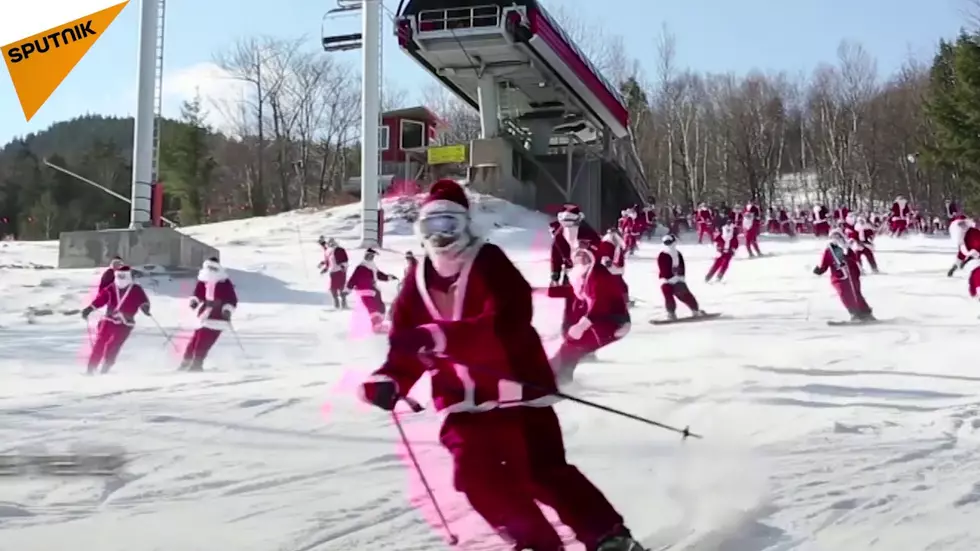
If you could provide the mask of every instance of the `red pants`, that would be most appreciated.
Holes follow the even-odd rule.
[[[571,380],[574,370],[582,359],[596,352],[605,346],[619,340],[628,334],[631,322],[627,319],[617,323],[597,323],[590,327],[578,340],[571,340],[566,337],[557,351],[550,361],[557,378],[563,381]]]
[[[703,238],[706,237],[710,240],[712,238],[712,234],[713,230],[712,225],[704,222],[697,222],[698,240],[698,244],[702,243]]]
[[[759,234],[757,226],[744,232],[745,242],[746,248],[750,256],[761,255],[758,243],[758,236]]]
[[[346,280],[346,273],[343,271],[329,272],[329,283],[330,285],[329,290],[333,293],[338,293],[344,291]]]
[[[780,223],[776,220],[772,219],[767,222],[767,231],[772,234],[776,234],[780,232]]]
[[[217,341],[221,334],[220,330],[205,328],[200,328],[195,330],[186,346],[183,356],[183,362],[193,363],[199,366],[203,363],[212,348]]]
[[[891,233],[896,237],[904,236],[908,229],[908,222],[902,218],[897,220],[891,220],[889,225]]]
[[[593,550],[603,538],[623,526],[623,519],[600,491],[575,467],[567,463],[561,427],[553,408],[513,407],[478,413],[455,413],[447,416],[440,431],[440,441],[453,457],[455,488],[466,496],[473,509],[503,537],[514,543],[516,548],[537,551],[563,551],[562,541],[536,502],[550,506],[588,550]]]
[[[972,269],[970,273],[968,280],[968,289],[971,297],[978,298],[978,294],[980,294],[980,267]]]
[[[821,222],[819,223],[814,223],[813,228],[814,236],[819,237],[828,237],[831,227],[829,222]]]
[[[662,283],[661,288],[665,303],[665,308],[668,313],[673,314],[676,310],[677,305],[676,302],[680,301],[693,311],[699,311],[698,302],[689,289],[685,282],[672,283]]]
[[[859,277],[852,277],[847,279],[832,281],[832,285],[837,293],[842,304],[851,315],[869,313],[871,309],[863,296]]]
[[[91,372],[101,365],[103,370],[107,370],[113,366],[122,348],[132,331],[131,327],[102,319],[98,322],[94,342],[88,360],[87,369]]]
[[[870,267],[873,271],[877,272],[878,268],[873,250],[869,246],[865,246],[857,251],[858,260],[866,259]]]
[[[795,231],[794,233],[793,226],[794,226],[792,222],[787,220],[787,221],[780,221],[781,232],[791,237],[795,236]]]
[[[728,269],[734,253],[732,251],[727,253],[721,253],[715,260],[705,278],[707,282],[717,275],[718,281],[722,280]]]

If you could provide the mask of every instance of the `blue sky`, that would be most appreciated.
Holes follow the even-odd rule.
[[[654,0],[545,0],[545,6],[559,6],[590,24],[601,24],[608,32],[622,35],[631,55],[639,59],[646,72],[654,74],[656,62],[655,41],[664,22],[677,38],[677,65],[703,71],[743,73],[755,68],[796,73],[808,72],[821,62],[835,62],[837,46],[842,39],[858,41],[878,59],[880,71],[886,73],[898,68],[909,55],[929,59],[939,38],[953,36],[965,22],[966,0],[691,0],[682,3]],[[206,68],[214,53],[228,47],[239,37],[264,34],[285,37],[307,36],[310,49],[318,48],[322,14],[334,4],[331,0],[283,0],[272,4],[266,0],[169,0],[167,17],[165,67],[165,115],[176,116],[180,101],[193,95],[196,84],[208,92],[220,92],[223,83],[207,80]],[[138,2],[133,0],[29,124],[24,118],[9,78],[0,78],[0,143],[59,121],[86,113],[129,115],[135,107],[136,53]],[[396,49],[393,36],[386,32],[386,78],[406,90],[421,90],[433,80]],[[333,23],[334,33],[360,29],[356,18]],[[392,10],[398,1],[385,0]]]

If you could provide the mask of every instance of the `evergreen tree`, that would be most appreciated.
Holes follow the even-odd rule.
[[[162,137],[160,171],[165,187],[178,202],[180,224],[185,225],[193,225],[207,221],[207,198],[213,182],[214,173],[217,165],[211,153],[211,132],[204,121],[205,115],[203,111],[200,98],[196,97],[193,101],[184,102],[181,108],[181,121],[168,125]]]
[[[942,42],[931,69],[929,95],[926,106],[926,112],[935,128],[936,145],[925,150],[924,160],[933,166],[950,172],[958,181],[958,189],[967,208],[973,212],[980,207],[980,44],[978,36],[962,33],[955,42]]]

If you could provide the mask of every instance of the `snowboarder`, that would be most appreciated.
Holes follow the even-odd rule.
[[[862,322],[875,321],[872,311],[865,299],[862,292],[860,278],[861,272],[857,255],[848,245],[846,238],[840,230],[835,229],[830,232],[830,240],[824,250],[819,264],[813,270],[813,274],[820,276],[829,270],[831,283],[842,304],[850,314],[852,322]]]
[[[684,258],[677,248],[677,237],[673,234],[666,234],[662,240],[664,247],[658,255],[657,261],[662,292],[668,319],[672,321],[677,320],[676,309],[678,300],[687,306],[695,318],[706,314],[700,309],[697,301],[686,284],[685,279],[686,268]]]

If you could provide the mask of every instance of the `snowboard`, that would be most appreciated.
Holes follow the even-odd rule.
[[[718,318],[723,314],[720,313],[706,313],[706,314],[699,316],[680,317],[676,319],[651,319],[649,322],[654,325],[662,325],[705,321]]]
[[[827,323],[830,326],[852,326],[880,324],[888,320],[875,319],[873,320],[828,320]]]

